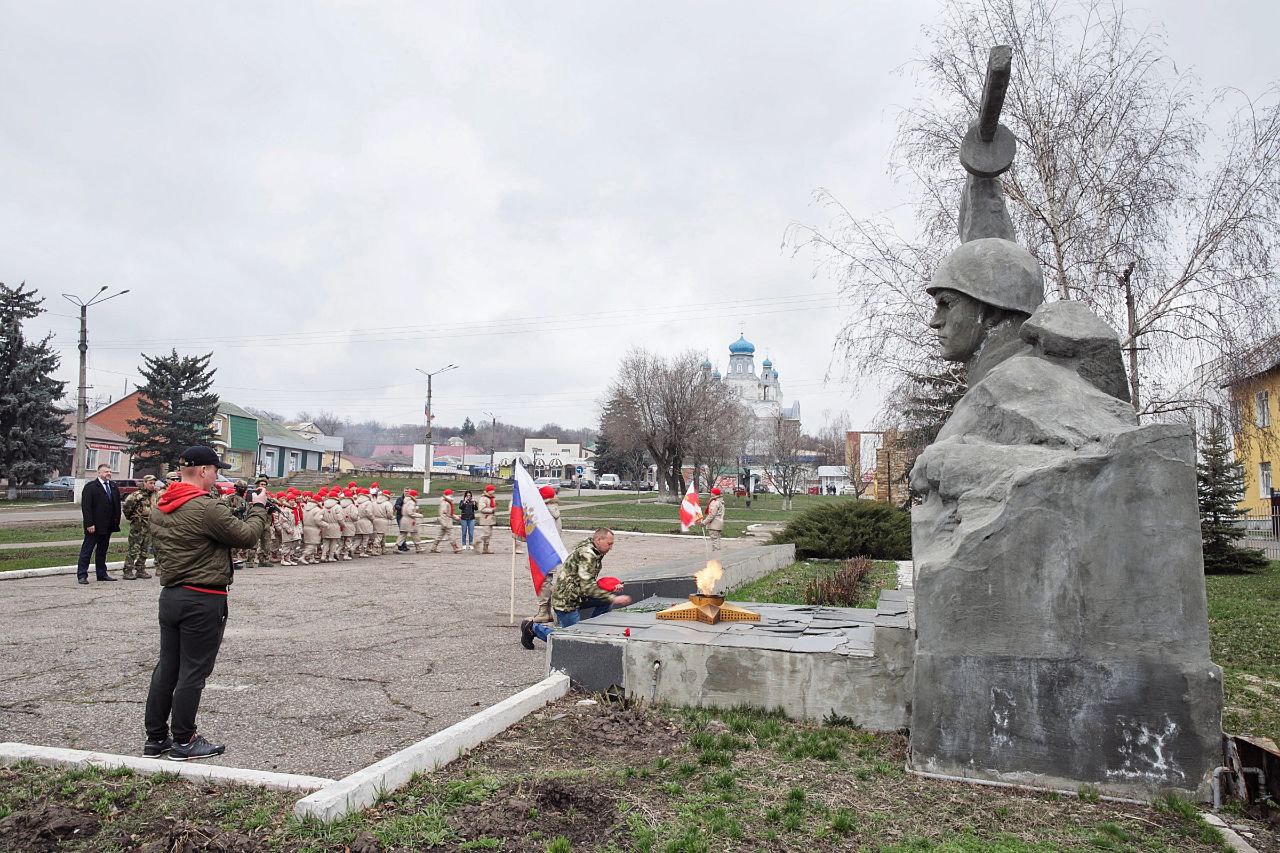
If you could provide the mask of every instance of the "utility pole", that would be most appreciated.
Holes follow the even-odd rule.
[[[86,460],[87,384],[87,309],[91,306],[128,293],[128,289],[106,296],[102,295],[108,290],[108,285],[103,285],[96,294],[86,302],[76,295],[63,293],[63,297],[73,304],[79,306],[80,326],[80,333],[78,345],[79,355],[79,365],[75,455],[72,462],[72,474],[74,478],[73,501],[79,504],[82,491],[86,481],[83,475]]]
[[[425,468],[423,482],[423,498],[429,494],[432,462],[432,422],[433,418],[432,405],[432,380],[435,375],[457,368],[457,364],[450,364],[442,368],[430,372],[414,368],[427,377],[426,428],[426,450]]]

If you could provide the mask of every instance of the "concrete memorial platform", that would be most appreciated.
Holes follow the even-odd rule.
[[[876,609],[835,608],[732,601],[734,605],[759,613],[759,622],[725,621],[709,624],[693,621],[663,621],[657,613],[688,599],[659,595],[554,633],[549,654],[550,669],[564,671],[579,688],[600,691],[620,686],[630,698],[689,706],[733,707],[743,705],[784,712],[792,718],[819,720],[835,711],[872,730],[898,730],[908,723],[915,624],[910,564],[902,564],[899,589],[883,591]],[[688,593],[694,590],[692,572],[702,566],[683,561],[650,568],[649,574],[663,574],[669,587]],[[717,589],[743,582],[733,578],[734,556],[724,559],[725,575]],[[750,554],[741,556],[761,561],[765,554]]]

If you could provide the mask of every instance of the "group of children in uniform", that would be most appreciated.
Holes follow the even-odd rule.
[[[257,548],[237,553],[237,562],[250,567],[260,564],[291,566],[344,561],[387,554],[385,538],[396,516],[390,493],[379,488],[376,482],[361,488],[351,481],[345,488],[336,485],[321,488],[315,492],[292,489],[268,494],[272,507],[271,522]],[[237,484],[223,497],[237,509],[245,501],[243,484]],[[259,479],[257,486],[265,489],[266,479]]]
[[[270,524],[256,548],[235,552],[238,568],[272,564],[291,566],[344,561],[387,554],[386,533],[398,530],[396,551],[422,553],[428,550],[435,552],[447,540],[456,554],[476,547],[459,545],[454,527],[459,515],[454,506],[453,489],[444,489],[435,518],[436,536],[429,550],[419,537],[427,523],[419,507],[417,490],[406,488],[401,498],[393,502],[391,494],[374,482],[367,488],[350,481],[345,488],[337,485],[320,488],[315,493],[294,488],[267,494],[274,509]],[[475,522],[479,528],[478,553],[489,554],[498,506],[494,485],[486,485],[474,508]],[[247,505],[247,484],[241,481],[222,486],[222,496],[237,512]],[[258,478],[254,487],[266,490],[267,478]]]

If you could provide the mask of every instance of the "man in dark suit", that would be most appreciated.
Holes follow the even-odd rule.
[[[87,584],[89,559],[92,554],[95,560],[96,577],[97,581],[116,581],[107,574],[106,558],[111,534],[120,530],[121,511],[122,507],[119,491],[111,481],[112,472],[110,466],[104,464],[97,467],[97,478],[85,484],[81,497],[82,516],[85,533],[77,565],[78,584]]]

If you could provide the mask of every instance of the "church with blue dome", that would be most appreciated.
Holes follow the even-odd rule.
[[[749,407],[757,419],[771,419],[781,416],[789,420],[800,421],[800,409],[798,401],[785,405],[778,371],[771,359],[766,356],[758,373],[754,362],[756,348],[742,333],[737,340],[728,345],[729,357],[726,372],[722,375],[709,359],[703,362],[703,370],[735,390],[745,405]]]

